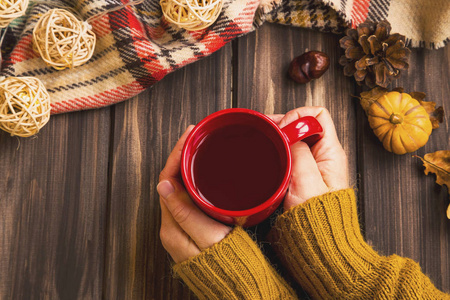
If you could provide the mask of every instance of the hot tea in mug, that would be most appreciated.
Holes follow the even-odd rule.
[[[193,156],[193,183],[199,194],[204,200],[219,208],[227,210],[246,210],[261,204],[272,196],[280,185],[283,178],[286,162],[280,155],[274,142],[266,135],[257,128],[248,124],[231,124],[213,131],[204,137]]]

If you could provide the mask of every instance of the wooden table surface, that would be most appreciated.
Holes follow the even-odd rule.
[[[370,244],[381,253],[387,255],[394,253],[417,260],[438,288],[450,292],[450,221],[444,216],[449,199],[446,189],[436,184],[434,176],[424,176],[421,160],[408,155],[398,156],[385,151],[373,133],[357,100],[351,97],[361,91],[352,78],[344,77],[337,60],[342,53],[338,45],[340,36],[296,28],[266,24],[257,31],[230,43],[211,56],[171,74],[139,96],[114,106],[96,110],[56,115],[36,138],[22,139],[13,138],[5,133],[0,134],[0,299],[196,299],[184,285],[172,277],[171,262],[159,239],[160,209],[156,188],[159,173],[178,138],[188,125],[196,123],[209,114],[223,108],[244,107],[267,113],[283,113],[300,106],[320,105],[328,108],[334,119],[339,138],[348,155],[352,182],[358,190],[360,218],[364,235]],[[450,110],[450,46],[434,51],[418,49],[412,51],[409,70],[393,86],[402,86],[408,91],[422,91],[444,108],[447,115],[441,127],[433,132],[427,145],[414,153],[422,156],[427,153],[450,148],[449,114]],[[319,50],[327,53],[331,60],[330,68],[321,78],[306,85],[299,85],[287,79],[286,72],[291,59],[307,50]],[[267,223],[252,229],[263,238]]]

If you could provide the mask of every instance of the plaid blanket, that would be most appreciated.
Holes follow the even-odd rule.
[[[162,79],[165,75],[216,51],[233,39],[254,30],[266,21],[339,33],[349,26],[355,26],[368,18],[376,21],[387,18],[392,24],[393,32],[404,34],[411,46],[442,47],[449,41],[450,0],[410,0],[406,1],[376,0],[224,0],[223,10],[217,21],[209,28],[196,32],[188,32],[170,24],[163,18],[158,0],[146,0],[141,4],[132,7],[128,6],[95,19],[91,24],[97,37],[97,43],[94,55],[89,62],[73,70],[69,69],[58,71],[46,65],[32,49],[32,31],[40,16],[52,8],[64,6],[74,7],[86,19],[116,7],[126,5],[127,0],[53,0],[43,4],[30,2],[26,16],[17,19],[8,27],[2,49],[4,59],[1,72],[5,76],[35,76],[42,80],[51,96],[52,114],[103,107],[125,100],[136,95]]]

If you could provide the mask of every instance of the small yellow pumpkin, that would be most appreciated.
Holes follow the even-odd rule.
[[[387,150],[396,154],[403,154],[415,151],[426,144],[432,131],[432,125],[428,114],[422,105],[415,99],[406,93],[400,93],[394,91],[381,96],[378,100],[372,103],[367,112],[369,123],[375,134],[383,144]]]

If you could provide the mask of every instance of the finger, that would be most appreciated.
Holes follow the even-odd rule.
[[[312,116],[316,118],[322,126],[324,133],[322,140],[332,139],[338,141],[338,139],[334,124],[330,114],[326,108],[322,107],[302,107],[292,110],[285,114],[284,118],[280,122],[280,127],[283,127],[290,123],[291,123],[298,119],[302,117],[308,116]]]
[[[269,115],[265,115],[268,117],[272,120],[277,124],[279,124],[279,122],[283,119],[284,115],[282,114],[273,114]]]
[[[158,192],[173,218],[179,225],[193,240],[200,250],[208,248],[220,241],[228,234],[231,228],[210,218],[199,209],[192,201],[182,185],[177,182],[179,181],[171,179],[173,180],[165,180],[160,182],[157,187]]]
[[[161,172],[159,178],[160,181],[164,179],[175,178],[179,175],[180,171],[181,157],[182,150],[187,137],[194,127],[194,125],[189,125],[188,127],[176,144],[168,158],[166,164],[164,168]]]
[[[171,256],[175,263],[179,263],[199,254],[200,250],[190,237],[186,234],[173,218],[171,214],[162,200],[160,198],[161,214],[161,223],[160,236],[163,246]]]
[[[303,203],[310,198],[318,196],[328,192],[328,188],[324,181],[313,156],[307,144],[303,142],[298,142],[291,146],[292,152],[292,170],[291,181],[284,205],[285,209],[288,209],[293,206]]]
[[[322,174],[325,183],[330,189],[335,190],[343,189],[349,187],[348,160],[344,150],[338,138],[334,124],[330,114],[327,109],[323,109],[316,117],[319,122],[325,126],[324,131],[326,131],[326,136],[311,148],[312,153]]]

